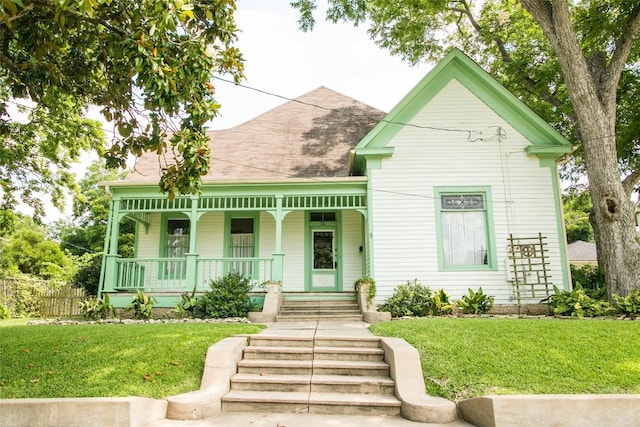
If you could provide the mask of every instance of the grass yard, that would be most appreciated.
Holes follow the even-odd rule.
[[[179,323],[173,324],[99,325],[55,325],[27,326],[15,321],[0,321],[0,398],[8,398],[138,396],[161,398],[199,389],[205,356],[208,347],[224,338],[238,334],[258,333],[262,326],[246,324]]]
[[[620,393],[631,394],[640,393],[640,321],[599,320],[526,319],[481,318],[427,318],[411,320],[401,320],[372,325],[371,329],[375,334],[403,338],[417,348],[421,357],[423,373],[428,393],[454,400],[489,394],[607,394]]]

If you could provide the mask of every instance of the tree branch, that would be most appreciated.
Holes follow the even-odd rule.
[[[606,73],[603,80],[604,86],[608,90],[613,91],[613,98],[615,101],[615,95],[623,69],[627,61],[634,43],[640,31],[640,4],[637,4],[632,10],[627,21],[626,25],[621,33],[619,38],[616,43],[616,47],[613,53],[610,63],[606,69]]]
[[[640,170],[636,169],[623,179],[622,183],[624,191],[630,196],[633,192],[640,181]]]

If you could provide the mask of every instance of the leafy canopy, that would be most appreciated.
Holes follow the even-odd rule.
[[[68,173],[69,162],[77,159],[81,149],[93,148],[104,153],[110,166],[124,166],[130,155],[140,156],[145,151],[157,152],[163,173],[159,186],[172,197],[177,193],[198,192],[201,177],[209,167],[209,148],[203,125],[216,116],[219,106],[215,100],[211,73],[230,73],[237,81],[242,77],[243,66],[241,54],[233,45],[237,30],[234,20],[235,0],[3,0],[0,4],[0,186],[6,206],[14,206],[20,199],[34,205],[41,215],[42,207],[33,195],[37,192],[48,193],[59,203],[63,187],[73,187],[72,176]],[[99,106],[101,114],[115,126],[108,145],[105,149],[98,124],[82,118],[89,104]]]

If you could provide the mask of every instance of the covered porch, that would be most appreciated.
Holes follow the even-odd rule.
[[[269,282],[279,283],[284,291],[307,292],[333,292],[352,291],[352,284],[358,277],[368,274],[370,262],[368,258],[366,177],[351,177],[347,178],[315,180],[301,179],[296,182],[251,184],[205,184],[201,195],[177,197],[172,200],[161,194],[154,194],[158,187],[105,185],[112,198],[100,283],[100,295],[108,294],[116,307],[126,306],[138,288],[155,297],[157,307],[174,307],[184,292],[204,292],[212,281],[234,271],[241,273],[250,280],[256,292],[262,292],[262,284]],[[123,258],[118,255],[119,224],[125,216],[136,221],[135,258]]]

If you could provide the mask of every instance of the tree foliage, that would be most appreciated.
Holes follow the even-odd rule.
[[[585,170],[588,176],[593,204],[593,221],[599,261],[605,272],[609,299],[615,294],[625,295],[640,285],[640,247],[635,239],[634,207],[629,198],[640,181],[638,122],[640,107],[636,94],[640,83],[640,45],[637,40],[640,29],[640,4],[635,0],[584,0],[580,1],[556,0],[434,0],[403,1],[367,0],[328,0],[327,19],[335,22],[341,20],[368,25],[371,36],[380,45],[412,62],[439,59],[450,46],[458,46],[488,70],[510,90],[570,139],[579,144],[570,172]],[[301,11],[300,25],[303,30],[313,28],[316,0],[297,0],[291,4]]]
[[[590,221],[590,214],[593,208],[588,190],[577,187],[572,187],[568,193],[562,195],[564,214],[564,218],[567,236],[567,240],[569,243],[580,240],[588,242],[592,242],[594,238],[593,230]]]
[[[219,106],[215,100],[211,72],[230,73],[237,79],[241,78],[243,67],[241,53],[233,46],[237,31],[234,20],[235,2],[231,0],[64,0],[54,1],[32,0],[3,0],[0,5],[0,183],[6,206],[12,207],[21,199],[32,204],[42,213],[42,206],[34,195],[38,192],[48,193],[58,202],[63,186],[73,186],[67,163],[76,159],[80,150],[92,147],[104,152],[109,166],[124,166],[129,155],[139,156],[146,151],[157,152],[163,172],[159,187],[171,197],[177,193],[198,192],[201,177],[209,167],[209,147],[203,126],[216,115]],[[104,117],[113,123],[114,129],[109,145],[103,150],[103,137],[96,123],[81,118],[89,104],[99,106]],[[28,106],[22,114],[17,110],[17,104]]]

